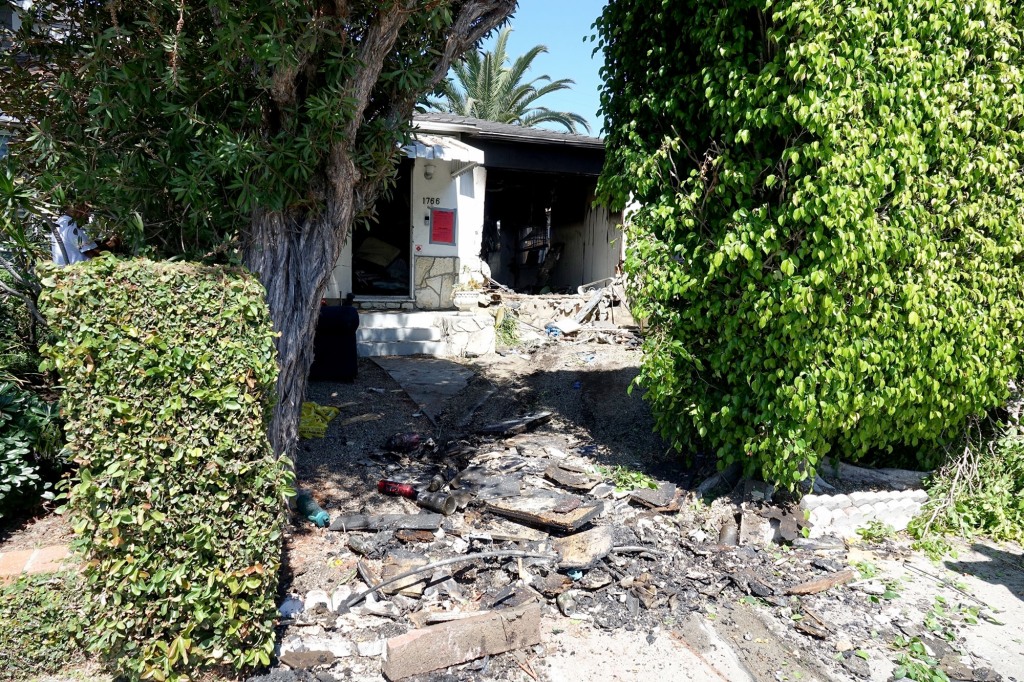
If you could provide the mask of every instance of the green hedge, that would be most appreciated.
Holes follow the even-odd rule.
[[[958,424],[1006,399],[1008,381],[1021,372],[1024,218],[1024,78],[1022,4],[998,1],[969,4],[948,0],[864,3],[835,0],[763,0],[709,1],[611,0],[596,27],[605,54],[603,103],[609,154],[600,190],[615,203],[632,196],[640,205],[629,231],[628,269],[636,312],[652,324],[642,377],[662,434],[682,448],[715,450],[723,462],[737,462],[787,485],[806,477],[827,452],[852,457],[904,444],[921,452],[957,433]]]
[[[45,365],[60,372],[68,447],[80,470],[66,505],[84,553],[90,647],[131,679],[179,679],[186,671],[210,667],[242,669],[269,662],[274,642],[275,599],[290,478],[288,463],[275,458],[266,437],[277,371],[272,329],[259,282],[238,270],[102,257],[80,265],[44,268],[41,306],[56,339],[42,349]]]

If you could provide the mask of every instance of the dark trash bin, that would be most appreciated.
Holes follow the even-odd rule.
[[[354,298],[350,293],[340,306],[321,306],[314,342],[314,359],[310,372],[310,380],[352,382],[356,379],[358,367],[357,357],[356,332],[359,326],[359,313],[353,304]]]

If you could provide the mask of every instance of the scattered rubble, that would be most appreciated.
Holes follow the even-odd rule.
[[[366,485],[343,505],[324,504],[336,513],[329,532],[306,526],[328,548],[316,560],[330,562],[330,570],[286,584],[277,660],[297,673],[349,679],[404,679],[450,669],[448,679],[560,679],[545,676],[545,659],[561,660],[540,622],[554,620],[556,631],[584,627],[612,640],[623,637],[661,648],[667,639],[687,649],[709,679],[809,679],[826,680],[887,679],[893,669],[895,637],[934,639],[922,615],[932,604],[897,602],[898,582],[907,581],[906,552],[894,543],[867,551],[816,528],[814,509],[835,509],[820,495],[804,496],[804,504],[762,482],[740,480],[738,470],[725,470],[706,481],[654,480],[654,486],[619,491],[590,443],[565,436],[564,425],[548,410],[496,421],[450,442],[420,438],[415,447],[385,447],[385,437],[353,459],[352,485]],[[953,648],[936,653],[946,670],[974,676],[956,679],[1000,679],[984,659],[956,657],[960,631],[956,622],[943,635]],[[456,499],[456,510],[448,514],[425,512],[417,502],[427,493]],[[874,504],[892,497],[887,490],[859,496],[837,479],[837,495]],[[738,660],[725,663],[705,656],[711,641],[726,642]],[[377,481],[391,481],[416,493],[407,497],[378,493]],[[755,678],[728,671],[745,669],[760,671]]]

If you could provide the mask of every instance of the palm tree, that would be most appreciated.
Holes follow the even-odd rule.
[[[450,78],[442,82],[436,93],[440,99],[429,100],[426,105],[434,110],[499,122],[532,127],[542,123],[553,122],[563,126],[571,133],[577,133],[580,126],[588,133],[590,128],[586,120],[577,113],[556,111],[534,104],[542,97],[553,92],[570,89],[574,82],[570,79],[553,80],[546,74],[524,83],[524,77],[537,55],[549,52],[545,45],[537,45],[514,60],[510,67],[506,66],[509,59],[506,53],[506,47],[511,28],[505,28],[500,31],[493,51],[470,53],[464,60],[453,65],[454,80]]]

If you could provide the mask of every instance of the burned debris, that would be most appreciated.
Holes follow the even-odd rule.
[[[733,479],[728,473],[690,492],[665,479],[627,487],[594,462],[594,447],[561,438],[549,412],[481,426],[474,435],[443,443],[407,434],[389,439],[361,463],[363,480],[377,482],[365,506],[336,515],[326,533],[342,578],[333,587],[294,595],[283,604],[279,661],[289,668],[333,675],[429,679],[432,671],[447,670],[461,680],[515,669],[530,677],[543,667],[542,618],[560,618],[606,632],[633,631],[654,640],[667,634],[680,641],[682,625],[713,619],[728,638],[733,626],[748,631],[734,642],[742,657],[750,631],[781,643],[798,657],[801,668],[819,679],[868,679],[871,670],[891,663],[873,652],[865,661],[867,645],[885,631],[888,586],[861,574],[847,542],[829,537],[808,539],[806,515],[793,499],[760,482]],[[726,493],[709,505],[695,491],[717,486]],[[819,655],[822,646],[834,653],[827,661]]]

